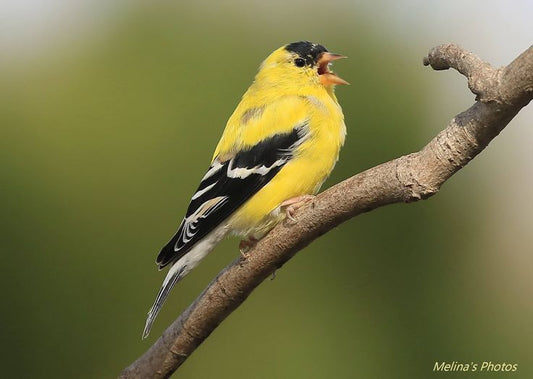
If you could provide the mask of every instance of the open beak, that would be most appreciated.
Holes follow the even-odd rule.
[[[336,85],[342,84],[343,85],[348,85],[349,83],[335,74],[335,73],[329,70],[330,63],[338,59],[347,58],[347,57],[339,54],[324,52],[318,60],[318,73],[320,82],[325,86]]]

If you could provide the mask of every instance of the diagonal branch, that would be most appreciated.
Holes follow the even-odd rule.
[[[391,203],[410,202],[425,199],[437,193],[444,182],[482,151],[489,143],[533,97],[533,45],[506,67],[495,69],[474,55],[453,44],[446,44],[433,48],[424,60],[424,64],[438,70],[453,68],[468,78],[469,87],[476,96],[476,103],[453,119],[446,128],[442,131],[421,150],[382,164],[354,176],[334,186],[317,196],[312,206],[302,210],[298,215],[298,222],[294,224],[282,223],[275,228],[251,250],[247,259],[238,258],[225,268],[147,351],[121,373],[120,378],[168,378],[230,313],[238,307],[259,284],[300,250],[321,235],[343,222],[360,214]]]

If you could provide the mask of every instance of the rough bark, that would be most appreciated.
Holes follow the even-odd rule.
[[[239,306],[260,283],[310,242],[341,223],[357,215],[391,203],[412,202],[427,198],[437,193],[444,182],[482,151],[488,144],[533,97],[533,45],[507,66],[497,69],[454,44],[445,44],[431,49],[423,64],[438,70],[453,68],[467,77],[469,87],[476,96],[476,102],[467,110],[459,114],[432,140],[420,151],[397,158],[358,174],[334,186],[317,196],[312,205],[297,212],[297,223],[284,222],[278,225],[250,251],[247,259],[238,258],[223,270],[147,351],[121,373],[120,378],[167,378],[177,369],[228,315]]]

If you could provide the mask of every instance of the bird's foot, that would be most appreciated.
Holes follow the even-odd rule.
[[[245,240],[241,240],[239,244],[239,249],[241,256],[244,260],[248,259],[249,257],[248,251],[256,245],[258,241],[259,240],[253,237],[247,237],[249,238]]]
[[[286,200],[280,204],[280,207],[285,208],[286,217],[294,223],[297,221],[294,217],[294,215],[297,210],[315,199],[315,195],[304,195],[296,197]]]

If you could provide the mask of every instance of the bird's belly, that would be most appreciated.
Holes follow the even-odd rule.
[[[316,194],[332,170],[337,160],[339,149],[335,147],[325,154],[317,154],[318,152],[303,154],[287,163],[278,174],[239,209],[229,221],[229,225],[234,234],[250,237],[260,238],[285,217],[284,212],[279,212],[279,206],[283,201],[306,194]]]

